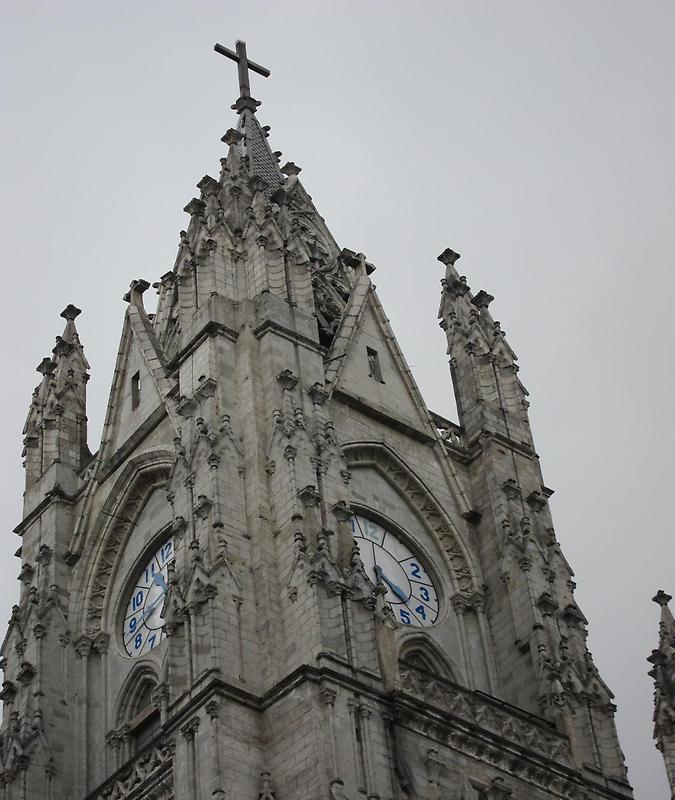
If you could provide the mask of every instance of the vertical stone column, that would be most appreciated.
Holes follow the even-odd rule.
[[[489,689],[490,693],[496,696],[498,693],[498,682],[496,665],[491,635],[485,611],[485,601],[484,597],[478,597],[474,602],[474,607],[478,622],[483,652],[486,663]]]
[[[53,800],[53,782],[56,772],[56,767],[51,757],[44,768],[45,776],[45,800]]]
[[[60,680],[61,694],[60,701],[64,706],[67,702],[68,668],[68,647],[71,641],[71,637],[69,632],[66,632],[59,635],[59,643],[61,647],[60,672]]]
[[[180,729],[185,739],[188,753],[188,782],[189,800],[198,800],[199,796],[198,791],[198,769],[196,748],[195,741],[196,734],[199,727],[200,721],[199,717],[195,717]]]
[[[79,760],[77,772],[78,778],[79,794],[86,797],[89,787],[89,687],[89,658],[92,648],[92,640],[89,636],[83,635],[75,643],[75,650],[80,663],[79,676],[79,685],[82,689],[82,694],[78,701],[77,709],[78,729],[80,733],[80,744]]]
[[[27,775],[26,775],[30,762],[28,755],[22,754],[16,758],[16,767],[19,772],[19,796],[20,800],[27,800],[27,796],[26,792],[27,788]]]
[[[373,767],[372,763],[373,753],[371,734],[370,730],[372,709],[368,704],[362,703],[359,708],[359,714],[361,726],[361,732],[366,785],[366,791],[368,800],[379,800],[380,795],[375,791],[374,786]]]
[[[466,604],[466,600],[462,595],[456,594],[451,599],[452,606],[457,616],[460,638],[460,643],[464,668],[466,684],[469,689],[474,689],[473,670],[471,665],[466,632],[464,616],[467,608]]]
[[[329,737],[329,772],[331,779],[331,783],[335,779],[339,779],[338,770],[337,742],[336,738],[335,721],[335,703],[337,695],[335,691],[329,688],[323,688],[320,692],[326,708],[326,712],[328,719]]]
[[[211,797],[215,800],[225,800],[226,796],[223,782],[222,767],[221,763],[219,705],[216,700],[208,702],[205,708],[211,722],[211,735],[213,774]]]

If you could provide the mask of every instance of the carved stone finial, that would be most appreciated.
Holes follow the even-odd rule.
[[[298,384],[298,379],[293,373],[290,369],[283,369],[277,376],[277,380],[281,385],[283,389],[289,391],[293,389]]]
[[[243,134],[235,129],[231,128],[226,131],[226,133],[221,137],[221,141],[228,146],[232,146],[236,145],[244,138]]]
[[[203,201],[196,198],[192,198],[184,208],[184,211],[192,216],[199,216],[203,214],[207,205]]]
[[[502,490],[506,495],[510,499],[515,499],[519,497],[521,493],[520,487],[518,486],[517,481],[513,478],[508,478],[502,485]]]
[[[36,368],[36,371],[43,375],[49,375],[53,374],[56,367],[56,363],[52,359],[45,357]]]
[[[68,306],[61,312],[60,316],[68,321],[74,320],[81,314],[81,310],[72,304],[68,304]]]
[[[316,382],[306,390],[313,403],[319,405],[323,405],[328,398],[329,394],[325,387],[320,382]]]
[[[437,258],[437,260],[444,264],[449,265],[454,265],[459,258],[460,258],[460,254],[456,252],[449,248],[446,248]]]
[[[662,590],[658,590],[656,594],[651,600],[656,603],[662,607],[667,606],[670,601],[672,597]]]
[[[472,300],[473,305],[480,309],[487,309],[492,301],[493,301],[495,297],[483,290],[479,290]]]
[[[352,518],[354,514],[353,510],[345,500],[339,500],[330,509],[340,522],[345,522]]]
[[[215,195],[221,190],[221,186],[218,180],[206,174],[197,184],[197,188],[201,190],[204,195]]]
[[[296,176],[302,171],[301,167],[297,166],[294,162],[290,161],[281,167],[281,172],[287,176],[296,175]]]
[[[250,178],[248,185],[251,191],[254,195],[257,193],[265,193],[269,188],[269,183],[260,176],[255,175]]]
[[[315,506],[320,502],[321,497],[319,492],[314,485],[307,485],[298,491],[298,496],[305,507],[310,507]]]

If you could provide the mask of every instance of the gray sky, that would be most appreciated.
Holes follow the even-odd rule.
[[[520,358],[520,376],[530,391],[532,424],[546,482],[557,491],[551,503],[559,539],[578,580],[577,599],[590,621],[589,643],[600,671],[617,696],[619,731],[636,794],[642,800],[666,797],[665,772],[651,740],[652,687],[645,658],[657,642],[658,608],[649,601],[656,589],[675,590],[672,513],[669,507],[673,475],[672,255],[675,250],[675,5],[671,2],[638,1],[366,2],[178,2],[108,3],[5,0],[0,48],[0,136],[5,385],[0,436],[6,538],[0,548],[0,621],[17,596],[14,525],[20,520],[20,436],[39,362],[61,331],[59,313],[69,301],[84,309],[78,323],[92,370],[89,399],[90,447],[97,447],[124,310],[122,295],[133,277],[154,280],[173,265],[180,228],[188,223],[182,210],[204,173],[217,174],[221,135],[236,121],[229,107],[237,95],[235,66],[212,51],[213,43],[247,39],[250,57],[272,69],[271,79],[253,77],[253,95],[262,100],[261,123],[272,125],[271,144],[303,168],[302,179],[340,245],[364,252],[379,268],[374,277],[395,331],[431,409],[455,418],[442,333],[436,323],[442,269],[435,258],[447,245],[463,254],[459,265],[474,290],[485,288],[497,298],[491,307]]]

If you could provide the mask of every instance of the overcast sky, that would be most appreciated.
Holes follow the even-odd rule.
[[[124,312],[123,294],[132,278],[155,279],[172,267],[185,205],[203,174],[218,175],[222,133],[235,122],[236,68],[212,51],[213,43],[247,39],[250,57],[272,69],[270,80],[253,76],[253,95],[262,100],[261,123],[272,125],[271,144],[303,168],[302,179],[340,245],[362,252],[375,264],[379,294],[430,408],[455,419],[442,332],[436,323],[442,268],[435,258],[448,245],[462,254],[459,268],[475,291],[484,288],[496,297],[491,308],[520,359],[520,376],[531,393],[531,418],[560,541],[576,573],[578,601],[590,621],[589,644],[602,674],[616,695],[618,727],[638,799],[660,800],[666,796],[665,772],[651,740],[652,688],[645,659],[657,642],[658,607],[649,601],[656,589],[675,590],[672,509],[674,462],[672,325],[675,236],[675,5],[671,2],[530,1],[470,2],[283,2],[146,0],[142,3],[42,2],[4,0],[0,55],[2,126],[0,130],[4,369],[0,460],[5,537],[0,543],[0,622],[16,600],[19,563],[10,557],[20,542],[10,531],[20,521],[20,435],[40,362],[61,332],[60,312],[71,301],[84,310],[78,324],[92,369],[89,399],[90,447],[96,450]]]

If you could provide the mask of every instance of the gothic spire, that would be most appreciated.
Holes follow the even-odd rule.
[[[233,108],[239,115],[237,129],[231,128],[221,137],[229,152],[221,160],[219,177],[204,176],[197,185],[200,192],[184,207],[191,219],[182,233],[173,272],[166,273],[156,285],[160,295],[156,317],[152,324],[169,362],[196,333],[196,327],[217,319],[222,322],[225,306],[271,293],[293,307],[304,307],[318,323],[308,334],[320,337],[322,346],[329,344],[344,309],[353,281],[352,270],[343,263],[338,246],[299,179],[300,168],[291,162],[279,167],[280,152],[272,152],[268,142],[269,126],[261,126],[255,112],[259,103],[250,96],[249,69],[267,77],[269,71],[247,60],[244,44],[239,42],[236,53],[216,44],[215,50],[238,63],[240,75],[240,96]]]
[[[44,358],[37,369],[42,376],[41,382],[34,392],[27,420],[24,429],[24,451],[27,487],[41,478],[54,463],[60,463],[77,472],[90,456],[87,444],[86,389],[89,368],[74,320],[82,312],[70,303],[60,315],[66,320],[63,335],[57,337],[51,358]]]

